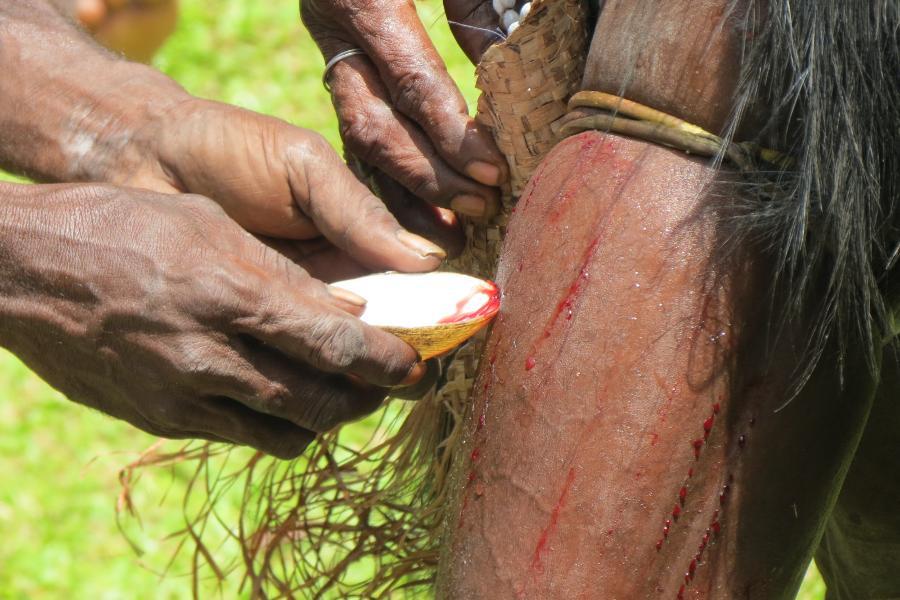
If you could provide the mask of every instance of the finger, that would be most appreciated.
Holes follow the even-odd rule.
[[[380,196],[389,210],[398,220],[403,227],[437,244],[452,258],[458,256],[465,247],[465,235],[461,224],[451,211],[433,206],[412,194],[392,178],[378,170],[373,175]]]
[[[324,238],[305,241],[295,241],[257,236],[260,241],[301,267],[313,278],[328,283],[362,276],[372,272],[366,268]]]
[[[446,16],[450,25],[451,31],[464,52],[475,65],[479,62],[485,50],[492,45],[501,41],[506,38],[499,26],[499,18],[492,5],[491,0],[445,0],[444,4]]]
[[[368,325],[339,307],[334,299],[338,288],[327,289],[323,283],[317,282],[325,292],[310,296],[309,290],[270,284],[252,305],[244,307],[244,315],[233,319],[229,326],[233,332],[251,337],[302,363],[328,373],[357,375],[366,383],[381,387],[392,387],[408,380],[416,373],[418,358],[416,351],[397,337],[377,328]],[[323,296],[332,299],[323,301]]]
[[[358,181],[331,147],[321,136],[308,134],[303,142],[289,146],[286,151],[291,193],[298,206],[315,224],[322,235],[356,261],[371,269],[411,272],[431,271],[438,267],[446,255],[438,246],[402,228],[380,200]]]
[[[198,400],[197,413],[201,419],[197,426],[201,427],[208,434],[199,436],[225,440],[234,444],[251,447],[281,459],[293,459],[300,455],[316,437],[315,433],[289,421],[253,410],[236,400],[226,397],[210,397]]]
[[[203,439],[216,442],[225,442],[249,446],[281,458],[293,458],[300,454],[315,437],[314,433],[285,420],[255,411],[227,398],[179,395],[160,398],[142,410],[148,414],[137,414],[127,417],[128,421],[137,427],[154,435],[170,439]]]
[[[478,183],[462,175],[441,157],[423,130],[392,107],[388,92],[371,62],[366,57],[356,56],[345,60],[334,68],[332,78],[332,93],[341,126],[341,134],[347,148],[364,162],[379,168],[398,181],[415,195],[439,206],[450,207],[466,215],[480,218],[495,214],[498,204],[498,190]]]
[[[228,363],[231,368],[217,370],[196,381],[205,394],[232,398],[255,411],[283,419],[315,432],[326,432],[343,423],[358,419],[376,410],[387,395],[386,389],[365,384],[348,377],[325,373],[295,362],[279,352],[252,339],[234,338],[221,363]],[[406,385],[417,383],[427,372],[427,366],[423,363]]]
[[[466,104],[419,20],[413,3],[393,0],[368,0],[364,2],[353,2],[353,10],[346,11],[346,20],[342,22],[353,42],[360,46],[372,60],[388,89],[392,104],[422,127],[442,157],[457,170],[484,184],[497,186],[507,178],[508,170],[504,159],[495,145],[489,131],[480,126],[469,116]],[[330,59],[338,50],[339,40],[320,40],[323,50]]]
[[[303,428],[318,433],[329,431],[344,423],[356,420],[376,410],[387,396],[386,389],[358,383],[347,377],[325,373],[304,365],[300,365],[281,354],[252,341],[235,342],[236,351],[241,355],[246,367],[242,368],[240,376],[231,378],[223,377],[215,388],[217,395],[222,393],[255,411],[285,420]]]

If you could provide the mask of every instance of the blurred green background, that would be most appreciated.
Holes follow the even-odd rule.
[[[164,567],[172,548],[158,538],[179,528],[181,514],[176,510],[144,511],[144,534],[132,527],[145,554],[139,558],[116,529],[117,470],[155,440],[149,436],[70,402],[48,387],[11,356],[0,350],[0,541],[0,598],[135,599],[190,597],[187,556],[173,563],[169,576],[161,579],[156,571]],[[328,95],[321,86],[322,57],[299,22],[296,1],[254,2],[246,0],[183,0],[179,27],[154,63],[195,94],[277,116],[325,135],[338,148],[340,143]],[[454,44],[438,2],[418,2],[421,17],[472,107],[476,98],[472,66]],[[138,500],[149,507],[164,497],[180,499],[185,485],[184,477],[159,470],[143,479]],[[810,569],[798,599],[817,600],[824,598],[824,586],[814,568]],[[232,597],[234,590],[220,590],[223,597]],[[371,420],[353,427],[371,427]]]

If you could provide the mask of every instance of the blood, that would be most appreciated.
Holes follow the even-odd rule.
[[[714,533],[717,535],[721,532],[721,526],[718,520],[711,522],[711,527]]]
[[[718,402],[713,404],[713,412],[714,414],[718,414],[720,411],[720,402],[719,404]]]
[[[686,486],[682,486],[680,490],[679,491],[679,501],[682,506],[684,505],[686,498],[687,494],[687,490]]]
[[[525,371],[529,371],[535,367],[536,363],[536,359],[532,356],[528,356],[525,361]]]
[[[571,311],[589,277],[588,268],[601,240],[601,236],[597,236],[592,241],[582,256],[578,272],[575,278],[570,284],[564,296],[558,303],[547,324],[544,328],[540,336],[534,344],[528,359],[526,359],[526,371],[530,360],[533,362],[533,357],[537,352],[545,339],[549,338],[563,311]]]
[[[476,462],[480,457],[480,455],[481,451],[479,447],[475,447],[471,453],[470,457],[472,462]]]
[[[714,415],[710,415],[703,423],[704,435],[704,439],[708,438],[712,428],[714,421]]]
[[[468,296],[458,302],[454,313],[439,320],[438,323],[443,324],[452,324],[482,318],[494,316],[499,310],[500,304],[500,292],[498,287],[492,282],[486,281],[484,285],[475,290]],[[474,297],[480,294],[488,295],[488,299],[483,305],[472,311],[465,311],[465,308]]]
[[[703,445],[704,439],[695,439],[692,443],[695,459],[699,459],[701,449]]]
[[[550,537],[555,531],[557,527],[560,514],[562,510],[565,506],[568,495],[575,478],[575,470],[572,466],[568,472],[567,476],[558,500],[551,512],[550,519],[547,525],[542,531],[539,537],[534,550],[531,565],[532,571],[539,572],[543,572],[542,557],[544,553]]]
[[[677,504],[673,506],[672,515],[673,519],[677,521],[682,511],[681,506]]]

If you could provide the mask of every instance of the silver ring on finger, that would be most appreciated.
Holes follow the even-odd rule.
[[[360,48],[349,48],[336,54],[326,63],[322,78],[322,82],[324,87],[330,94],[331,88],[328,82],[328,78],[331,71],[338,63],[347,58],[358,55],[365,55],[365,51]]]

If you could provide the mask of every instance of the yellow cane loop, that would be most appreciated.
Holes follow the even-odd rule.
[[[561,119],[559,132],[562,136],[567,137],[586,130],[608,131],[664,145],[698,156],[713,157],[721,154],[742,170],[757,170],[759,161],[784,169],[791,167],[792,158],[777,151],[760,147],[752,143],[730,143],[698,126],[648,106],[615,95],[597,91],[580,91],[572,96],[568,104],[569,113]]]

